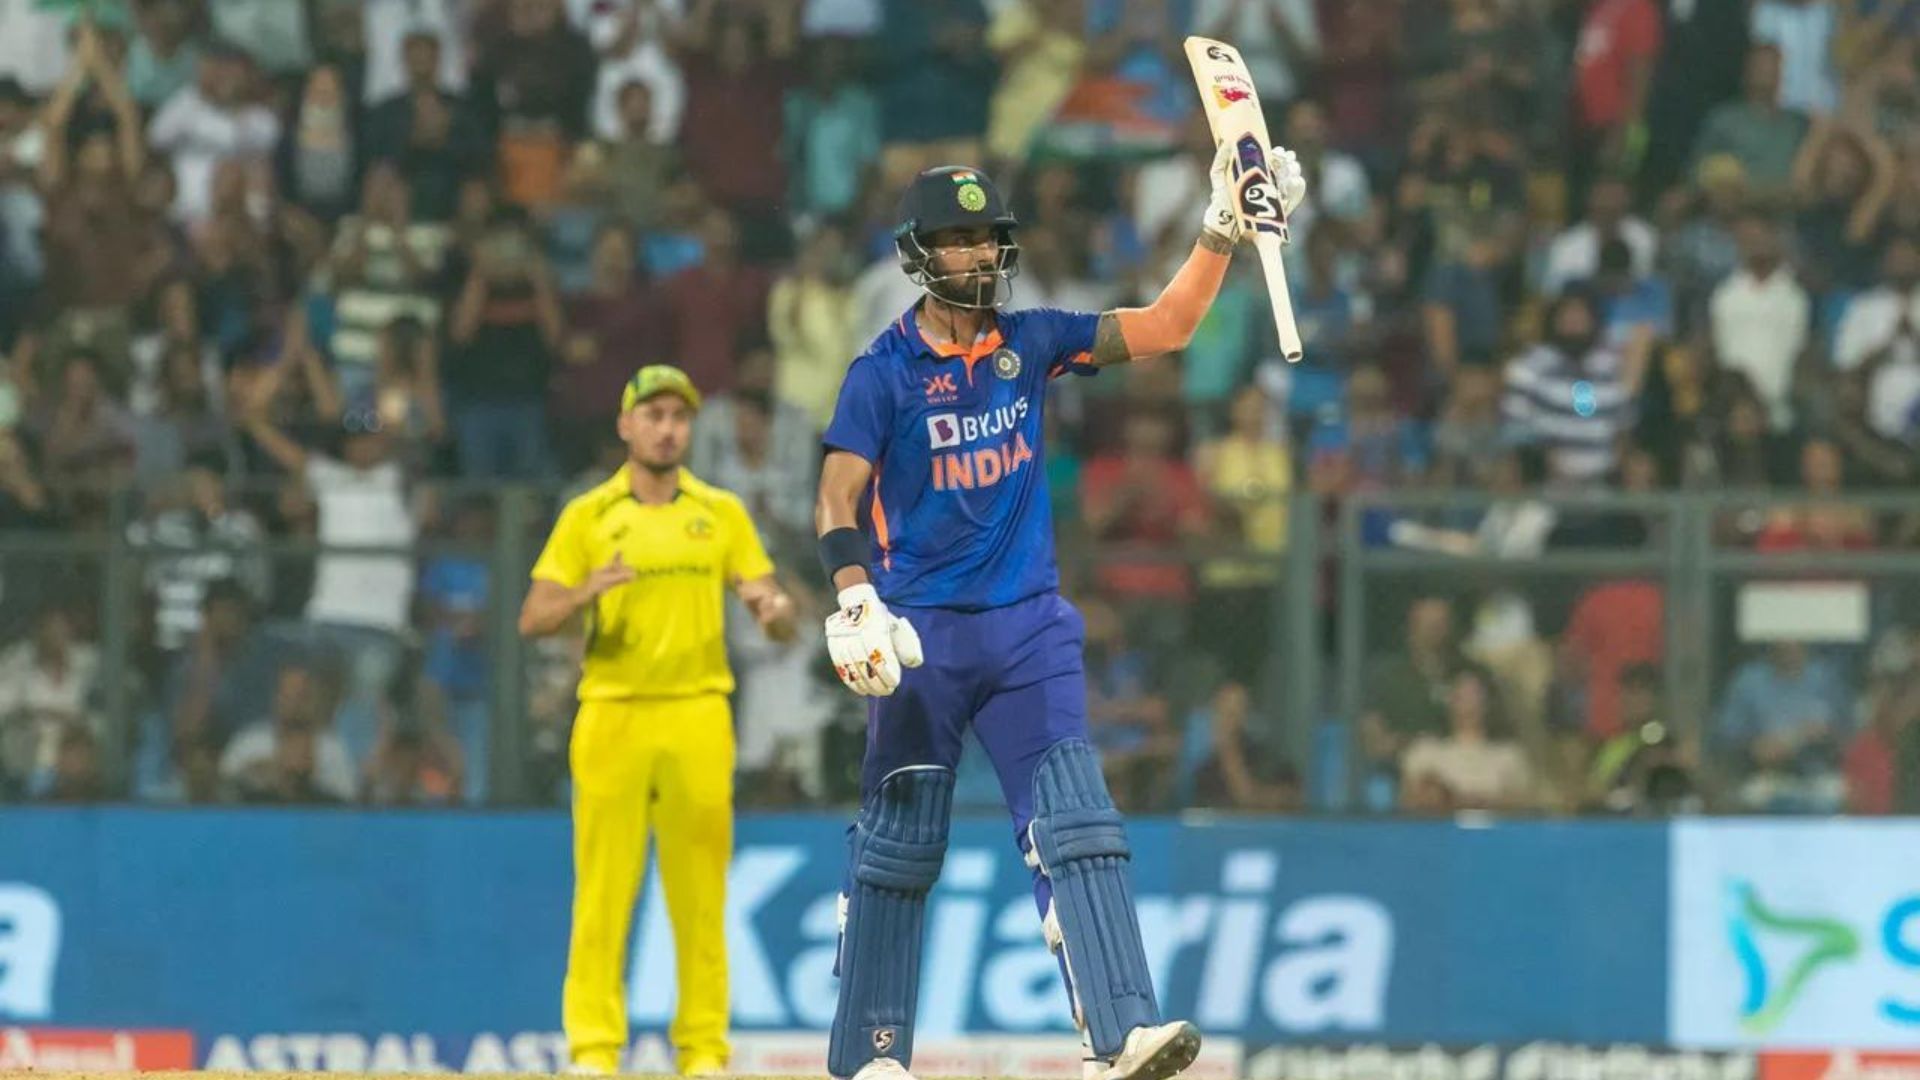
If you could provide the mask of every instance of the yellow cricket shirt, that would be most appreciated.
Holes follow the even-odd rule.
[[[602,594],[588,610],[587,645],[578,695],[581,700],[685,696],[703,693],[732,693],[735,683],[727,662],[723,623],[726,591],[734,584],[771,574],[774,568],[741,501],[731,493],[702,482],[682,468],[676,498],[664,505],[643,505],[631,495],[629,466],[623,466],[611,478],[567,503],[530,575],[573,588],[619,552],[636,577]]]

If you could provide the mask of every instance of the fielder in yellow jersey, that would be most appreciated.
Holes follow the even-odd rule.
[[[793,635],[793,603],[773,579],[773,567],[739,498],[695,479],[682,466],[700,397],[685,373],[657,364],[640,369],[624,390],[617,424],[630,458],[611,478],[566,505],[535,567],[518,626],[527,637],[555,633],[585,612],[586,647],[571,746],[575,879],[572,928],[563,998],[563,1021],[573,1065],[582,1072],[615,1072],[628,1037],[624,971],[632,911],[643,877],[649,826],[656,840],[677,958],[678,1008],[670,1032],[683,1075],[719,1073],[728,1065],[728,989],[723,917],[726,876],[731,854],[734,741],[728,696],[734,688],[722,631],[726,589],[735,588],[763,630],[779,641]]]

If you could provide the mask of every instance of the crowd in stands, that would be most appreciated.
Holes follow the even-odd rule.
[[[1068,592],[1087,614],[1090,715],[1118,799],[1128,807],[1298,811],[1309,787],[1272,722],[1281,636],[1275,597],[1296,492],[1332,514],[1344,495],[1421,489],[1487,493],[1465,512],[1367,514],[1364,542],[1463,557],[1647,546],[1660,530],[1646,515],[1557,511],[1545,494],[1772,488],[1806,500],[1715,519],[1714,544],[1771,553],[1915,549],[1920,515],[1843,500],[1920,481],[1920,0],[105,0],[71,3],[0,2],[0,528],[17,548],[0,571],[0,798],[415,804],[487,800],[499,753],[524,757],[532,798],[561,798],[573,657],[565,640],[527,645],[525,722],[494,715],[501,638],[500,503],[486,483],[538,485],[542,514],[622,460],[611,422],[620,387],[639,364],[676,363],[706,392],[691,467],[744,497],[809,618],[831,602],[812,567],[811,494],[823,429],[846,363],[919,297],[891,247],[894,198],[919,168],[959,161],[990,169],[1023,222],[1012,305],[1098,310],[1151,298],[1193,242],[1211,153],[1179,42],[1196,32],[1232,40],[1247,58],[1276,140],[1299,154],[1311,186],[1287,252],[1307,361],[1280,363],[1259,266],[1243,256],[1184,354],[1061,385],[1048,405],[1048,471]],[[1895,604],[1876,607],[1869,641],[1734,640],[1704,718],[1670,717],[1662,586],[1625,577],[1545,600],[1520,588],[1421,590],[1382,613],[1353,734],[1355,799],[1376,810],[1653,813],[1708,809],[1894,812],[1920,798],[1920,656]],[[775,647],[740,634],[742,799],[777,805],[847,799],[860,743],[857,704],[835,692],[815,642]],[[81,540],[108,535],[137,555],[132,582],[106,580]]]

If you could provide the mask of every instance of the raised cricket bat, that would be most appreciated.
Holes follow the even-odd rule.
[[[1304,355],[1284,270],[1282,248],[1289,240],[1288,226],[1279,196],[1268,173],[1269,133],[1251,77],[1238,51],[1224,42],[1191,35],[1183,43],[1216,144],[1228,143],[1233,146],[1233,166],[1237,197],[1233,202],[1244,228],[1250,230],[1264,273],[1282,351],[1288,362],[1298,362]]]

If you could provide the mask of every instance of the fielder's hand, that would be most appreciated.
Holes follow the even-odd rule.
[[[840,609],[824,622],[830,657],[842,682],[861,696],[888,696],[899,686],[903,668],[919,667],[924,661],[919,637],[906,620],[895,616],[883,605],[871,583],[844,588],[839,594]]]

